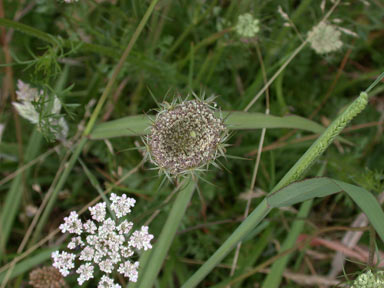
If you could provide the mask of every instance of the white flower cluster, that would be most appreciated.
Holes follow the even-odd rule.
[[[358,278],[354,281],[352,287],[350,288],[380,288],[384,287],[384,273],[383,271],[379,271],[375,274],[368,270],[368,271],[358,276]]]
[[[260,30],[259,25],[259,20],[254,18],[250,13],[246,13],[239,16],[238,19],[235,29],[237,33],[240,37],[250,38],[255,37],[255,36],[259,31]]]
[[[54,118],[49,118],[48,120],[44,120],[39,124],[40,116],[32,102],[38,102],[43,95],[42,91],[38,91],[36,88],[32,88],[27,84],[19,80],[17,85],[18,89],[16,92],[19,102],[14,102],[12,103],[17,111],[18,111],[19,115],[28,120],[33,124],[48,125],[51,127],[55,126],[58,128],[52,130],[55,134],[56,139],[63,140],[67,137],[68,131],[68,126],[65,120],[62,116]],[[57,96],[54,96],[51,110],[49,114],[55,115],[59,115],[61,108],[61,103]],[[46,102],[46,106],[51,103]],[[44,121],[48,121],[48,123],[44,122]]]
[[[98,288],[117,288],[122,287],[118,284],[114,283],[113,279],[109,277],[112,272],[116,270],[130,281],[136,282],[138,278],[138,272],[139,262],[131,262],[130,259],[134,254],[135,250],[147,250],[153,248],[150,242],[153,238],[153,235],[149,234],[147,226],[142,226],[140,230],[135,231],[131,233],[133,227],[133,223],[121,218],[130,213],[135,204],[135,199],[127,197],[125,194],[118,196],[112,192],[110,199],[111,203],[110,207],[116,217],[116,220],[107,217],[106,202],[99,203],[89,208],[92,220],[88,220],[83,223],[76,212],[72,211],[69,216],[64,218],[64,223],[59,227],[62,232],[74,234],[67,247],[71,250],[80,250],[78,254],[56,251],[52,253],[53,262],[53,266],[58,269],[63,276],[67,276],[74,267],[76,258],[83,262],[75,272],[79,275],[77,279],[80,286],[86,281],[94,277],[94,271],[97,266],[99,270],[107,274],[102,276],[101,280],[99,281]]]
[[[323,54],[339,50],[343,44],[340,39],[341,33],[336,26],[324,22],[320,22],[317,26],[313,27],[313,29],[309,32],[307,37],[312,49],[319,54]]]
[[[78,0],[64,0],[65,3],[71,3],[78,2]]]

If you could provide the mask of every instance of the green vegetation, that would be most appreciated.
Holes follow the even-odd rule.
[[[365,270],[376,274],[384,246],[384,215],[381,204],[384,198],[383,141],[384,104],[383,93],[384,4],[377,0],[356,0],[351,6],[344,0],[305,1],[153,0],[86,0],[70,1],[40,0],[22,1],[0,0],[1,51],[0,56],[0,287],[28,287],[29,273],[37,268],[52,265],[51,252],[65,250],[70,239],[59,232],[59,226],[71,211],[77,211],[82,221],[89,218],[88,208],[100,201],[106,202],[108,213],[116,219],[106,194],[111,192],[136,199],[135,209],[125,218],[133,222],[136,229],[144,224],[154,237],[151,250],[139,251],[138,282],[133,282],[116,271],[108,275],[123,287],[136,288],[165,287],[288,287],[334,287],[362,279]],[[191,100],[195,95],[215,96],[215,114],[205,111],[204,122],[213,115],[228,127],[229,135],[217,150],[218,159],[204,172],[199,162],[198,169],[185,173],[178,170],[179,176],[159,174],[151,158],[151,146],[144,140],[150,132],[157,112],[176,105],[174,99]],[[211,137],[190,124],[193,129],[185,136],[175,136],[172,141]],[[103,274],[98,271],[80,287],[97,287]],[[64,277],[68,287],[79,287],[76,272]],[[178,146],[174,151],[188,152]]]

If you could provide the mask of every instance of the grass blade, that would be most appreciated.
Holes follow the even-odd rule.
[[[50,248],[43,251],[36,255],[30,257],[26,259],[15,265],[15,266],[10,276],[10,280],[11,279],[20,275],[36,267],[51,258],[51,253],[56,250],[58,249],[56,248]],[[7,270],[1,273],[0,274],[0,283],[4,280]]]
[[[343,191],[345,191],[367,216],[370,222],[384,243],[384,213],[379,203],[376,199],[370,192],[363,188],[350,184],[341,181],[333,180]]]
[[[247,130],[267,128],[283,128],[298,129],[316,133],[320,133],[324,131],[324,127],[314,121],[298,116],[287,116],[281,117],[269,115],[261,113],[234,111],[233,112],[225,111],[221,113],[226,120],[225,122],[231,130]],[[135,115],[99,124],[95,128],[90,135],[91,139],[101,139],[126,136],[139,136],[147,134],[150,130],[148,128],[151,123],[151,116],[141,115]]]
[[[333,183],[329,182],[327,178],[320,177],[318,178],[308,179],[298,182],[289,185],[278,191],[273,193],[268,196],[268,204],[274,207],[284,207],[293,205],[315,198],[328,196],[341,191],[340,187],[335,186]]]
[[[308,200],[318,197],[324,197],[339,192],[345,191],[367,216],[372,225],[384,243],[384,226],[381,224],[384,223],[384,213],[380,205],[374,196],[368,191],[363,188],[340,181],[324,177],[309,179],[291,184],[280,190],[278,192],[266,197],[267,205],[271,204],[269,200],[273,199],[272,204],[269,208],[287,206],[302,202],[302,198],[298,197],[293,198],[286,195],[291,193],[294,191],[299,190],[298,194],[302,194],[306,195],[305,199]],[[214,287],[223,287],[234,284],[245,279],[246,278],[240,276],[229,279]],[[196,278],[196,275],[202,273],[201,268],[181,287],[195,287],[200,281],[190,282],[191,278]],[[266,287],[278,287],[279,283],[274,281],[267,283],[273,286],[263,286]],[[282,198],[280,203],[276,197],[276,195]],[[249,216],[242,224],[248,223]],[[225,242],[217,251],[222,250],[222,247],[227,243]],[[307,212],[308,206],[302,212]],[[208,261],[215,256],[216,252]],[[311,188],[311,186],[316,186],[316,188]],[[283,264],[282,266],[278,267],[282,270]],[[229,238],[233,237],[234,232]],[[286,201],[287,198],[291,201]],[[227,251],[220,251],[225,253]],[[226,254],[221,257],[224,258]]]
[[[168,217],[167,220],[155,245],[146,266],[140,274],[145,275],[142,277],[138,287],[144,288],[153,287],[155,281],[164,260],[172,243],[180,223],[184,215],[191,198],[195,189],[195,182],[191,179],[187,179],[187,182],[183,188],[179,192]]]
[[[127,136],[138,136],[147,134],[149,131],[148,127],[150,127],[151,122],[149,117],[145,115],[137,115],[133,116],[130,116],[98,124],[90,134],[91,139],[103,139],[116,137]]]
[[[297,182],[292,184],[267,197],[267,203],[273,207],[280,207],[293,205],[303,201],[319,197],[324,197],[342,191],[346,192],[367,216],[371,223],[384,243],[384,226],[381,224],[384,223],[384,213],[380,205],[374,196],[370,192],[363,188],[340,181],[324,177],[320,177]],[[289,195],[291,194],[296,194],[293,196]]]
[[[11,184],[10,188],[7,194],[5,202],[2,208],[0,222],[0,261],[5,251],[12,227],[19,209],[21,199],[23,194],[23,190],[22,183],[23,173],[16,175]],[[25,159],[26,163],[32,161],[39,153],[42,140],[43,136],[36,130],[34,130],[33,134],[32,134],[25,153]],[[24,175],[25,179],[29,179],[30,172],[30,168],[24,171]]]

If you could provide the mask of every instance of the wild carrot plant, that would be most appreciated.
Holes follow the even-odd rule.
[[[0,70],[0,287],[126,287],[131,288],[190,287],[382,287],[381,263],[384,237],[383,188],[383,122],[384,118],[382,41],[384,8],[380,1],[355,0],[287,1],[88,0],[22,1],[0,0]]]

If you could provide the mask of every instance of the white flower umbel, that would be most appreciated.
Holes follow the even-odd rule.
[[[114,279],[112,279],[105,275],[103,275],[100,282],[99,281],[98,288],[120,288],[122,287],[118,284],[115,284],[113,280]]]
[[[56,139],[61,140],[65,140],[68,134],[68,126],[65,120],[62,116],[56,116],[60,114],[61,107],[61,103],[57,96],[53,96],[53,100],[52,107],[49,114],[54,115],[54,117],[40,120],[40,116],[34,104],[38,102],[43,96],[43,92],[31,87],[27,84],[18,79],[16,94],[19,102],[14,102],[12,103],[15,108],[21,117],[25,118],[33,124],[38,125],[38,127],[41,131],[42,126],[48,126],[50,131],[55,134]],[[48,102],[43,106],[47,109]]]
[[[147,250],[151,249],[152,247],[150,243],[150,242],[153,238],[153,235],[149,234],[148,231],[148,227],[146,226],[142,226],[140,231],[135,231],[130,238],[129,242],[130,246],[134,247],[140,250],[142,249]]]
[[[98,222],[102,222],[105,220],[106,210],[106,203],[104,202],[100,203],[99,203],[94,206],[89,208],[89,210],[92,216],[92,219],[97,221]]]
[[[130,279],[129,280],[133,282],[137,282],[138,277],[138,273],[137,271],[139,264],[139,262],[132,263],[128,261],[124,263],[121,263],[119,268],[118,271],[118,272],[122,274],[126,277]]]
[[[149,234],[147,226],[142,226],[138,231],[133,231],[133,223],[121,218],[130,213],[135,204],[135,200],[124,195],[119,196],[112,194],[110,198],[111,204],[111,210],[116,214],[116,219],[108,216],[105,202],[99,203],[89,208],[90,213],[93,220],[87,220],[83,224],[76,212],[72,211],[69,216],[64,218],[64,223],[60,225],[60,230],[64,233],[69,233],[74,234],[67,247],[74,253],[56,251],[52,253],[53,262],[53,266],[58,269],[63,276],[67,276],[75,266],[75,258],[80,265],[75,272],[79,275],[77,279],[80,285],[97,275],[96,270],[106,273],[101,278],[97,287],[107,287],[116,288],[121,286],[115,283],[110,275],[116,271],[133,282],[137,282],[138,274],[139,262],[132,262],[131,258],[138,250],[147,250],[153,248],[150,242],[153,238],[153,235]]]
[[[352,285],[351,288],[380,288],[384,287],[384,273],[383,271],[379,271],[373,274],[371,270],[368,270],[368,271],[364,273],[359,275],[355,280]]]
[[[72,250],[78,247],[82,247],[84,246],[84,242],[81,239],[81,237],[73,237],[70,242],[67,246],[68,248]]]
[[[312,49],[319,54],[323,54],[328,53],[339,50],[343,44],[340,39],[341,33],[336,26],[329,24],[325,22],[320,22],[317,26],[313,27],[313,29],[309,32],[307,37]]]
[[[250,13],[246,13],[239,16],[238,19],[236,26],[235,25],[235,30],[240,37],[251,38],[256,36],[260,29],[259,26],[259,20],[254,18]]]
[[[80,235],[82,232],[82,223],[80,219],[78,218],[78,214],[74,211],[73,210],[70,214],[70,216],[64,218],[64,220],[65,222],[59,226],[59,228],[63,234],[67,232],[76,234]]]
[[[64,251],[60,253],[59,251],[56,251],[52,253],[52,257],[54,261],[53,266],[59,270],[61,274],[65,277],[70,273],[70,270],[74,268],[74,261],[76,257],[76,255],[71,253],[68,253]]]
[[[136,200],[132,198],[126,198],[128,197],[124,194],[120,197],[113,193],[111,195],[111,202],[112,200],[111,208],[115,213],[118,218],[120,218],[130,213],[131,211],[130,207],[134,207]]]
[[[91,263],[87,263],[82,265],[75,271],[79,274],[78,281],[79,285],[81,285],[86,281],[92,278],[93,278],[94,266],[91,265]]]

